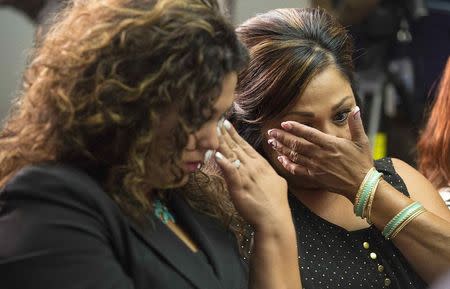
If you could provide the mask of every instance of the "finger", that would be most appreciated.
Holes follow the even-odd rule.
[[[284,146],[283,144],[272,138],[268,140],[268,142],[272,147],[272,148],[280,154],[286,156],[292,162],[300,165],[305,166],[311,165],[311,162],[309,158],[288,147]]]
[[[236,159],[237,157],[235,153],[228,143],[227,144],[226,138],[223,132],[221,132],[221,134],[219,137],[219,146],[218,150],[228,159]]]
[[[247,154],[252,157],[259,155],[255,149],[244,139],[240,136],[236,130],[228,120],[225,120],[223,126],[228,134],[235,144],[236,144]]]
[[[291,173],[291,174],[299,176],[305,176],[312,177],[319,176],[327,174],[323,171],[318,170],[314,165],[308,165],[304,166],[294,163],[291,161],[285,156],[282,156],[282,155],[277,158],[279,162],[283,165],[283,167]]]
[[[222,170],[222,173],[228,187],[228,190],[232,197],[236,197],[237,193],[242,190],[243,186],[241,177],[237,167],[220,153],[221,152],[216,152],[215,156],[216,162]]]
[[[367,136],[365,133],[361,117],[360,109],[357,105],[352,111],[348,121],[349,128],[351,136],[352,141],[356,143],[365,143],[367,140]]]
[[[225,121],[222,130],[222,134],[225,145],[226,146],[227,150],[232,151],[236,158],[240,159],[242,163],[247,163],[249,162],[249,158],[247,153],[243,150],[242,146],[235,141],[232,137],[230,132],[235,129],[233,128],[232,128],[230,123],[228,121],[229,125],[227,129],[227,121]]]
[[[301,166],[292,162],[285,156],[278,156],[277,158],[280,163],[281,163],[283,167],[293,175],[302,176],[308,176],[309,174],[307,169],[306,168],[306,167]]]
[[[315,144],[323,148],[327,148],[331,146],[334,142],[333,137],[322,132],[316,129],[299,123],[294,121],[288,121],[280,123],[284,130],[289,132],[296,136],[303,138],[314,144]]]
[[[279,130],[270,130],[268,135],[276,135],[276,138],[272,138],[267,141],[275,149],[279,148],[283,150],[283,154],[287,155],[295,153],[311,157],[317,156],[317,151],[321,149],[320,147],[306,140],[293,135],[287,132]]]

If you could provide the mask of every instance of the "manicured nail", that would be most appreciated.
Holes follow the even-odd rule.
[[[219,153],[221,152],[216,152],[215,154],[215,158],[218,160],[223,160],[224,158],[223,154]]]
[[[228,130],[231,129],[232,125],[226,118],[223,123],[224,127]]]
[[[223,125],[225,118],[223,117],[221,117],[218,122],[218,127],[221,128],[223,127]]]
[[[276,130],[272,129],[271,129],[267,131],[268,135],[272,137],[277,137],[277,133]]]
[[[222,135],[220,126],[218,124],[216,128],[217,132],[217,135],[220,136]]]
[[[277,159],[280,163],[284,164],[284,160],[282,156],[278,156]]]
[[[289,122],[282,122],[281,125],[284,129],[289,130],[292,128],[292,124]]]
[[[271,139],[268,140],[268,144],[272,146],[274,148],[278,147],[277,146],[277,144],[276,140],[271,138]]]
[[[359,119],[360,117],[360,109],[357,105],[354,109],[353,116],[354,119]]]
[[[207,150],[204,157],[204,162],[208,162],[213,154],[215,152],[212,150]]]

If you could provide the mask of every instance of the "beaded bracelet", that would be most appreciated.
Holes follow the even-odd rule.
[[[377,186],[382,175],[382,173],[380,173],[373,168],[372,168],[367,174],[361,185],[358,191],[356,199],[355,197],[355,202],[354,211],[356,215],[362,218],[365,218],[365,213],[368,203],[372,196],[375,192]]]
[[[413,219],[418,216],[416,213],[424,209],[422,205],[418,202],[414,202],[409,205],[402,210],[388,222],[382,232],[383,236],[388,240],[393,237],[394,232],[398,233],[407,223],[403,225],[406,221],[410,222]]]

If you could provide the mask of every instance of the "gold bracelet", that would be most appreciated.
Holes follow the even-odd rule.
[[[406,219],[401,225],[397,227],[391,235],[389,239],[391,239],[392,240],[404,227],[414,219],[420,215],[421,214],[427,211],[426,209],[422,207],[416,212]]]
[[[358,204],[360,198],[364,187],[364,185],[367,181],[373,170],[374,172],[375,168],[373,166],[366,174],[364,179],[363,180],[360,185],[357,193],[355,197],[354,203],[354,207],[356,207],[356,204]]]
[[[364,216],[365,216],[368,223],[371,224],[372,224],[371,219],[371,212],[374,199],[375,193],[381,179],[381,177],[380,177],[375,184],[372,189],[369,201],[368,200],[368,204],[366,207],[364,211]]]

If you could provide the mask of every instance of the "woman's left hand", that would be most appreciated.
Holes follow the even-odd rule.
[[[364,131],[360,116],[359,108],[357,106],[351,113],[348,120],[351,136],[351,140],[328,135],[314,128],[292,121],[283,122],[281,125],[284,130],[278,129],[272,129],[268,131],[269,137],[269,143],[280,155],[278,158],[286,170],[295,175],[309,176],[324,186],[328,190],[341,194],[353,201],[357,191],[366,174],[373,165],[373,161],[368,138]]]

